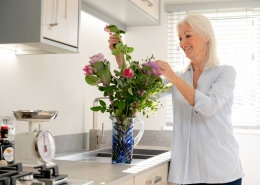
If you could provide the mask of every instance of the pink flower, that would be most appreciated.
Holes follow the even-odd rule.
[[[106,25],[104,29],[104,31],[108,32],[109,34],[111,32],[109,28],[107,28],[111,25]]]
[[[132,78],[134,74],[131,68],[126,68],[124,71],[123,75],[128,78]]]
[[[100,62],[100,61],[104,62],[105,61],[104,57],[105,56],[101,53],[94,55],[91,57],[89,57],[90,59],[89,63],[91,64],[95,64],[96,62]]]
[[[160,67],[156,62],[152,61],[147,61],[149,62],[142,64],[145,66],[151,67],[150,68],[151,70],[153,75],[157,76],[161,76],[161,74],[158,70]],[[149,72],[146,73],[151,75],[151,73]]]
[[[86,72],[85,75],[92,75],[93,74],[93,70],[91,66],[92,65],[86,65],[83,70]]]

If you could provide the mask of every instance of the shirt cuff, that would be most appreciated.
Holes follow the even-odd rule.
[[[204,102],[205,98],[205,94],[201,93],[200,91],[196,90],[195,93],[195,104],[193,108],[194,113],[197,114],[198,114],[198,110],[199,112],[201,107]]]

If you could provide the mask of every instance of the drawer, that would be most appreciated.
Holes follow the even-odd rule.
[[[126,180],[119,183],[116,185],[134,185],[134,177],[127,179]]]
[[[163,164],[150,170],[135,176],[134,178],[135,184],[136,185],[156,184],[157,185],[166,185],[168,184],[167,180],[168,176],[168,171],[169,163],[164,163],[166,164]]]

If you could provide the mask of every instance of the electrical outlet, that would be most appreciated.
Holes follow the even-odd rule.
[[[15,117],[11,116],[5,116],[0,118],[2,118],[2,125],[7,125],[9,129],[8,134],[10,136],[14,136],[15,134],[15,125],[16,121]],[[5,119],[6,118],[8,119]]]

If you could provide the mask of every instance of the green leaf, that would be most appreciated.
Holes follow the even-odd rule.
[[[96,106],[94,107],[89,108],[91,109],[91,110],[96,112],[101,110],[101,106]]]
[[[125,34],[125,31],[121,30],[119,30],[120,34]]]
[[[124,53],[127,52],[127,46],[125,44],[123,47],[123,44],[120,48],[120,51]]]
[[[106,89],[102,86],[100,86],[97,88],[101,91],[104,91]]]
[[[125,101],[121,100],[118,105],[118,106],[120,109],[124,109],[126,104],[125,105]]]
[[[101,111],[103,114],[106,110],[106,107],[101,107]]]
[[[111,86],[109,86],[105,88],[105,92],[111,93],[112,91],[113,93],[113,87]]]
[[[119,32],[117,32],[116,35],[117,38],[120,38],[121,37]]]
[[[120,101],[116,100],[112,103],[116,106],[117,106],[119,102]]]
[[[135,50],[134,49],[133,47],[127,47],[127,53],[131,53]]]
[[[86,75],[85,77],[85,81],[90,85],[94,86],[101,82],[101,79],[97,77],[89,75]]]
[[[114,33],[119,31],[119,30],[116,26],[112,25],[108,26],[108,27],[110,31],[110,32],[114,32]]]
[[[119,55],[120,53],[117,49],[113,49],[112,51],[112,55]]]
[[[128,62],[131,58],[131,56],[126,54],[126,59]]]
[[[114,70],[115,75],[120,76],[121,74],[122,73],[116,70]]]
[[[128,90],[129,94],[133,95],[132,88],[128,88]]]
[[[124,61],[121,69],[121,73],[123,74],[123,73],[126,68],[127,67],[125,62]]]
[[[122,43],[117,43],[115,46],[116,49],[118,49],[123,46]]]
[[[121,109],[117,109],[115,112],[115,116],[122,116],[123,110]]]
[[[99,102],[102,107],[106,107],[106,103],[102,100],[99,100]]]

